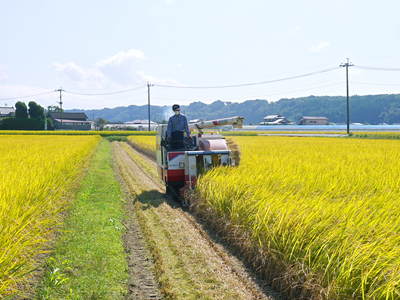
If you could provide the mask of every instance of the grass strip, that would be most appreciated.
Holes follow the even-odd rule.
[[[45,273],[37,294],[37,299],[122,299],[126,293],[126,285],[128,274],[122,237],[125,230],[122,223],[124,215],[123,207],[124,203],[122,190],[119,183],[114,176],[112,165],[111,145],[108,141],[102,140],[90,164],[90,168],[82,183],[81,187],[67,217],[63,231],[55,247],[54,253],[48,260]]]
[[[400,139],[400,133],[353,133],[348,137],[351,138],[356,138],[375,139],[393,139],[397,140]]]

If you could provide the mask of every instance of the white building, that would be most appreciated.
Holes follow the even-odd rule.
[[[268,115],[264,117],[262,122],[258,123],[261,125],[285,125],[290,123],[288,119],[281,115],[278,114],[274,115]]]
[[[298,124],[301,125],[329,125],[329,121],[327,117],[317,117],[307,116],[303,116],[300,120]]]
[[[107,130],[131,130],[144,131],[148,130],[148,126],[149,124],[148,120],[132,120],[134,121],[129,121],[122,123],[113,123],[104,125],[104,129]],[[157,129],[158,123],[151,121],[150,122],[150,130],[153,131]]]
[[[14,107],[10,107],[4,106],[6,107],[0,107],[0,118],[12,117],[15,116],[15,109]]]

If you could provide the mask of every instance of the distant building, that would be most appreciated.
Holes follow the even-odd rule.
[[[189,122],[187,123],[192,124],[197,123],[203,121],[203,119],[192,119],[194,120],[189,120]]]
[[[275,115],[268,115],[264,117],[262,122],[258,123],[261,125],[283,125],[290,124],[290,121],[285,117],[281,115],[277,114]]]
[[[49,116],[53,121],[55,129],[62,130],[91,130],[93,122],[89,121],[87,116],[85,113],[73,112],[49,112]]]
[[[317,117],[307,116],[303,116],[300,120],[298,124],[301,125],[329,125],[329,121],[327,117]]]
[[[128,130],[147,131],[148,129],[149,121],[147,120],[132,120],[134,121],[129,121],[122,123],[116,123],[106,124],[103,129],[110,130]],[[150,130],[154,131],[158,125],[158,123],[151,121],[150,122]]]
[[[15,115],[15,108],[13,107],[0,107],[0,118],[14,117]]]

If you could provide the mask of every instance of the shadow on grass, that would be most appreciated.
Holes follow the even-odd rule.
[[[163,203],[164,203],[175,209],[178,208],[187,211],[187,209],[183,207],[181,203],[178,198],[167,194],[158,190],[152,190],[148,191],[145,191],[141,193],[137,196],[137,201],[139,201],[143,206],[143,210],[145,210],[151,207],[157,207]]]
[[[152,207],[157,207],[166,202],[165,194],[157,190],[151,190],[149,191],[145,191],[141,193],[137,196],[137,201],[139,201],[142,205],[142,209],[144,210],[148,209]]]

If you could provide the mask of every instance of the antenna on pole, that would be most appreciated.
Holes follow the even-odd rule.
[[[347,119],[346,117],[347,123],[347,134],[350,134],[350,120],[349,101],[349,87],[348,72],[348,68],[352,66],[354,66],[354,64],[350,63],[350,62],[349,58],[346,58],[346,63],[344,63],[340,64],[340,67],[345,67],[346,69],[346,111]]]
[[[61,88],[54,90],[57,92],[59,92],[59,100],[58,104],[60,105],[60,118],[61,122],[60,129],[62,129],[63,123],[63,111],[62,104],[63,106],[62,97],[62,92],[66,91],[64,90],[60,87]]]

